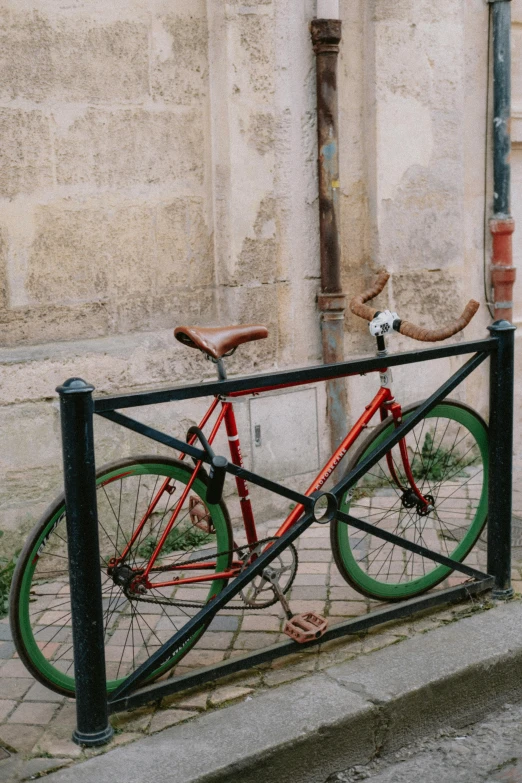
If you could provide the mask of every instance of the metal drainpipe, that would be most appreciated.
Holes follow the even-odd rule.
[[[511,0],[488,0],[492,3],[493,31],[493,76],[494,82],[493,93],[494,113],[493,117],[494,163],[494,213],[490,223],[490,229],[492,236],[492,270],[491,274],[494,302],[494,316],[496,320],[504,319],[512,322],[513,312],[513,287],[516,277],[516,269],[513,265],[512,248],[512,235],[515,229],[515,223],[510,213],[510,183],[511,165],[510,161],[511,145],[510,131],[511,111]]]
[[[340,221],[340,202],[338,126],[337,69],[340,42],[342,35],[342,22],[338,19],[316,19],[311,22],[311,33],[316,59],[317,81],[318,142],[319,152],[318,161],[319,183],[321,279],[321,293],[317,300],[321,314],[321,324],[323,359],[325,364],[344,361],[344,318],[346,299],[341,286],[339,225]],[[327,383],[327,412],[332,450],[341,443],[348,430],[346,413],[347,397],[345,379],[335,379]]]

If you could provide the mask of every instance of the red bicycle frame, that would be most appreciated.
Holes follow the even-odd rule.
[[[185,487],[146,566],[137,572],[137,579],[146,588],[159,588],[213,581],[217,579],[227,580],[237,575],[244,563],[234,561],[226,572],[214,573],[216,562],[207,560],[201,562],[175,563],[170,569],[178,571],[213,571],[207,575],[179,577],[169,581],[150,583],[149,575],[156,570],[166,572],[165,568],[155,569],[155,563],[167,538],[175,525],[182,507],[190,492],[202,463],[198,461],[193,473]],[[320,490],[348,451],[379,410],[382,421],[391,415],[397,427],[402,420],[402,407],[395,401],[391,390],[384,379],[388,370],[381,370],[381,387],[376,395],[305,493],[308,496]],[[228,399],[215,397],[198,428],[205,427],[221,402],[221,407],[208,439],[208,444],[212,444],[223,422],[227,433],[231,460],[236,466],[243,466],[239,436],[232,402],[233,398],[296,386],[302,384],[287,384],[263,389],[255,389],[232,393]],[[243,479],[236,477],[236,483],[247,541],[253,550],[258,541],[253,511],[247,484]],[[124,561],[165,492],[172,494],[172,478],[166,478],[147,509],[120,557],[109,564],[111,568]],[[399,444],[402,463],[411,488],[422,503],[428,503],[416,486],[412,473],[405,442],[401,440]],[[297,522],[305,508],[299,504],[288,515],[274,536],[280,537]],[[404,490],[394,465],[391,452],[386,457],[389,470],[398,487]],[[197,436],[192,436],[188,443],[193,444]],[[186,455],[181,453],[180,460],[184,459]],[[113,481],[125,474],[119,474]]]

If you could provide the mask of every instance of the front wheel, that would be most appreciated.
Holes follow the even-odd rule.
[[[417,487],[425,498],[430,498],[430,510],[417,501],[406,477],[398,446],[391,451],[392,471],[385,455],[342,499],[341,510],[366,522],[460,562],[467,556],[483,530],[487,516],[488,466],[488,431],[483,419],[467,405],[448,400],[438,405],[406,435],[405,439],[411,468]],[[331,542],[335,561],[343,577],[358,591],[372,598],[390,601],[405,599],[423,593],[443,580],[451,573],[451,569],[337,520],[331,524]],[[379,425],[354,456],[346,470],[351,470],[364,459],[392,433],[395,426],[391,417]],[[403,409],[403,421],[407,420],[419,405],[415,404]]]
[[[107,688],[109,693],[175,634],[203,605],[226,586],[226,579],[216,579],[173,587],[154,587],[161,582],[227,571],[230,565],[233,542],[229,517],[224,503],[206,505],[206,474],[201,470],[185,500],[150,575],[152,586],[141,595],[129,596],[128,583],[148,562],[194,469],[179,460],[153,456],[144,456],[106,466],[97,472],[97,495],[107,678]],[[19,656],[34,677],[51,690],[70,697],[75,693],[65,506],[63,494],[53,503],[33,530],[18,560],[11,588],[10,617],[13,636]],[[151,675],[150,681],[162,675],[188,653],[203,633],[204,628],[191,638]],[[147,521],[117,569],[111,567],[111,560],[120,558],[138,525],[147,515]],[[191,561],[202,565],[204,570],[196,571],[190,566]]]

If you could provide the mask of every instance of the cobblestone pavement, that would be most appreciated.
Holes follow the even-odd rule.
[[[401,750],[392,756],[375,761],[368,765],[355,767],[328,777],[327,783],[358,783],[367,779],[373,783],[459,783],[522,783],[522,704],[508,705],[482,722],[459,730],[449,730],[430,740],[418,742]]]
[[[0,755],[0,777],[3,781],[27,779],[44,772],[137,739],[194,717],[203,711],[218,708],[228,702],[249,698],[254,691],[274,687],[348,659],[401,641],[406,638],[454,620],[482,607],[477,600],[450,610],[439,611],[423,617],[378,629],[373,633],[326,644],[206,687],[200,690],[165,699],[160,706],[149,707],[112,717],[116,732],[113,742],[104,749],[82,750],[70,740],[75,723],[75,702],[53,693],[34,681],[16,656],[6,617],[0,621]],[[293,612],[316,611],[335,622],[367,613],[380,605],[366,599],[345,583],[332,560],[328,528],[313,526],[298,541],[299,568],[290,597]],[[178,674],[272,644],[284,638],[282,631],[283,615],[278,605],[261,611],[221,612],[196,646],[173,672]],[[469,564],[485,568],[485,546],[480,544],[468,558]],[[514,588],[522,594],[522,549],[517,549],[521,562],[513,568]],[[517,493],[515,510],[521,517],[520,544],[522,548],[522,493]],[[453,576],[442,587],[457,583],[461,578]],[[271,526],[266,526],[259,536],[272,534]]]

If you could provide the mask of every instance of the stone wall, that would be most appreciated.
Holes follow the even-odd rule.
[[[214,369],[198,354],[174,343],[170,329],[180,323],[267,323],[270,339],[241,348],[228,365],[232,374],[320,362],[320,336],[316,297],[319,287],[318,213],[316,168],[315,67],[308,28],[316,0],[112,0],[0,0],[0,436],[0,525],[3,549],[12,551],[61,484],[59,421],[54,388],[69,376],[82,375],[102,393],[148,388],[210,377]],[[486,134],[487,6],[480,0],[342,0],[343,36],[340,77],[343,284],[349,296],[365,287],[381,264],[393,273],[383,304],[429,326],[454,316],[471,295],[483,302]],[[282,455],[276,459],[279,476],[302,488],[328,449],[323,388],[311,394],[292,393],[304,427],[295,436],[304,459],[296,477]],[[96,423],[98,463],[155,447],[102,421]],[[456,364],[446,360],[418,371],[396,371],[406,402],[423,396]],[[200,415],[201,404],[141,410],[135,414],[181,435]],[[250,438],[257,409],[248,402],[238,408],[247,465],[266,464]],[[373,344],[362,322],[347,316],[345,355],[373,352]],[[356,416],[375,388],[375,378],[349,380],[350,416]],[[483,410],[487,410],[486,384],[474,381],[458,393]],[[259,491],[254,496],[262,517],[282,509],[274,499]],[[485,307],[465,335],[481,337],[490,318]],[[394,348],[412,347],[406,340],[397,339]]]

